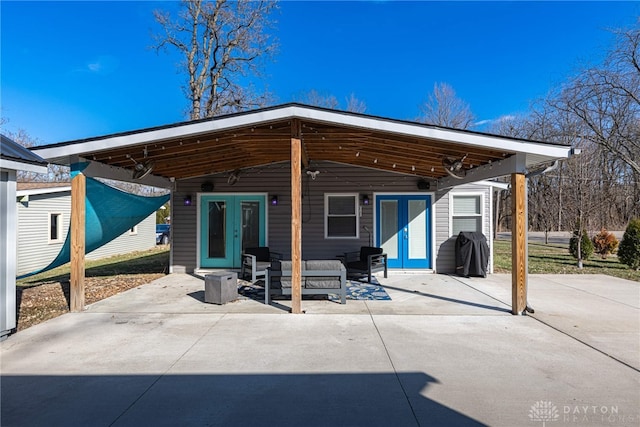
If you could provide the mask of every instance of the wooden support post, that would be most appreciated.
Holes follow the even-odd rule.
[[[511,174],[512,208],[512,227],[511,231],[512,235],[512,314],[516,315],[520,315],[525,312],[527,301],[527,269],[528,269],[526,232],[527,228],[526,207],[526,178],[524,174],[516,173]]]
[[[292,313],[297,314],[301,313],[301,218],[301,143],[299,123],[297,120],[293,120],[291,130],[291,201],[292,205],[291,210],[291,233],[292,285]]]
[[[71,193],[71,236],[70,259],[71,264],[70,277],[70,312],[78,312],[84,310],[85,298],[85,224],[86,214],[85,207],[86,185],[86,178],[82,173],[78,173],[72,180],[71,184],[72,188]]]

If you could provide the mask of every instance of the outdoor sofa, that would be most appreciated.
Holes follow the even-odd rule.
[[[340,260],[301,260],[301,291],[302,295],[325,294],[339,294],[342,304],[346,304],[346,268]],[[271,295],[291,295],[291,288],[292,284],[291,275],[291,261],[273,261],[270,268],[267,268],[265,282],[265,304],[269,304]]]

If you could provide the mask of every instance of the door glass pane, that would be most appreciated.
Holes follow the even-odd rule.
[[[257,201],[241,201],[241,211],[242,219],[241,217],[242,235],[242,253],[248,247],[260,247],[260,203]]]
[[[215,201],[209,202],[208,215],[209,244],[208,249],[208,258],[225,258],[226,236],[225,230],[226,224],[226,203],[223,201]]]
[[[408,228],[408,259],[425,259],[427,256],[427,244],[426,239],[427,235],[426,231],[427,227],[426,200],[408,200],[408,207],[409,221]]]
[[[380,211],[381,217],[380,221],[381,233],[380,239],[383,250],[387,254],[389,259],[396,259],[399,257],[398,250],[398,241],[397,237],[398,231],[398,202],[395,200],[382,200],[380,203]]]

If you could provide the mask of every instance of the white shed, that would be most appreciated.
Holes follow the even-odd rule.
[[[16,194],[16,174],[18,170],[39,173],[47,173],[47,162],[41,158],[4,135],[0,135],[0,283],[0,340],[5,339],[10,332],[16,327],[16,284],[15,280],[16,274],[17,221]]]

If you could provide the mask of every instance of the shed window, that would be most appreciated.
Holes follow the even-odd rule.
[[[451,222],[452,228],[452,235],[458,235],[461,231],[470,232],[482,232],[482,197],[479,195],[452,195],[452,218]]]
[[[359,223],[358,212],[358,194],[325,194],[325,238],[358,238]]]
[[[54,243],[59,242],[62,240],[61,232],[62,228],[62,213],[49,213],[49,239],[50,243]]]

